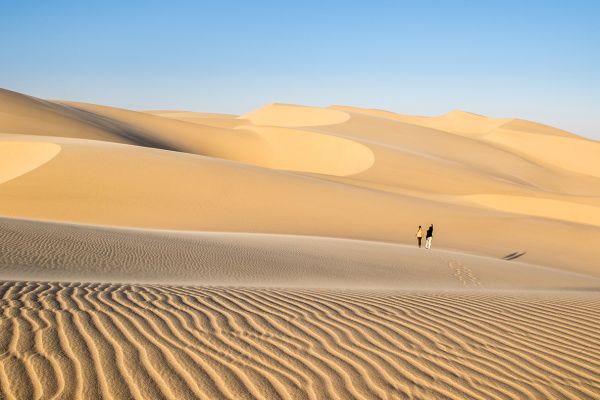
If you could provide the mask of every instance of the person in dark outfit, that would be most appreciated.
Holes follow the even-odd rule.
[[[427,230],[426,235],[426,241],[425,248],[427,249],[431,249],[431,245],[433,234],[433,224],[431,224]]]

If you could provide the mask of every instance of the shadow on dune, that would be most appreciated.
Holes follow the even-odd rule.
[[[507,260],[513,260],[518,258],[526,254],[526,252],[514,252],[502,257],[502,259]]]

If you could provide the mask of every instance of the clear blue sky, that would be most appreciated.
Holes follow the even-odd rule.
[[[174,109],[242,113],[274,101],[315,105],[341,104],[380,108],[402,113],[431,115],[461,109],[492,116],[530,118],[600,140],[600,0],[404,1],[312,1],[152,1],[0,0],[0,87],[46,98],[70,99],[137,109]]]

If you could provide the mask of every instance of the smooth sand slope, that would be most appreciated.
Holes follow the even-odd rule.
[[[136,398],[435,399],[600,398],[600,266],[600,144],[558,129],[523,120],[489,118],[457,110],[438,117],[405,116],[384,111],[341,106],[322,108],[273,103],[243,116],[170,110],[140,112],[84,103],[44,100],[0,89],[0,398]],[[414,234],[417,225],[435,224],[434,250],[417,249]]]

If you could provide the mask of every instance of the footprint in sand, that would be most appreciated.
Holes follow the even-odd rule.
[[[483,286],[482,282],[478,278],[469,267],[463,264],[459,261],[451,258],[448,262],[448,266],[452,271],[453,276],[455,276],[463,287],[473,287],[482,288]]]

